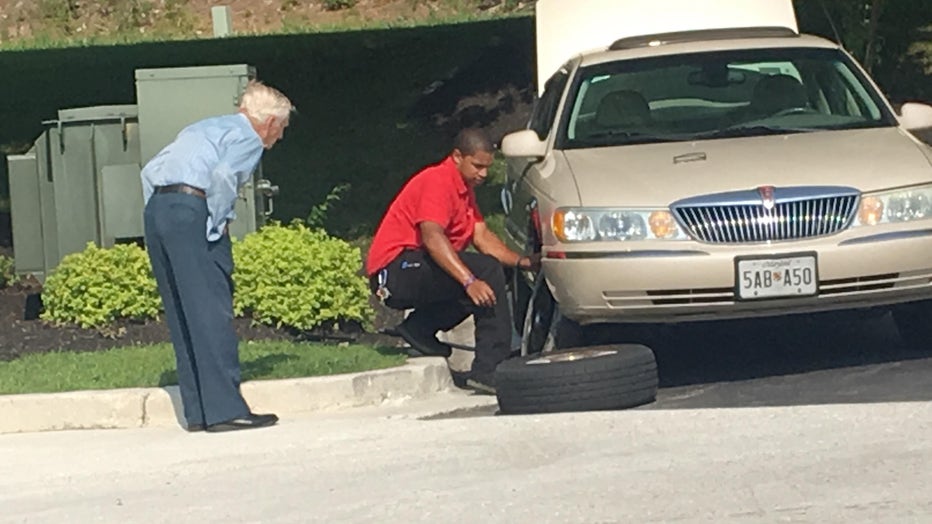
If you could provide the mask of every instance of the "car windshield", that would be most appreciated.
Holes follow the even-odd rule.
[[[561,128],[561,142],[564,149],[807,132],[813,131],[892,126],[896,121],[884,107],[880,97],[846,55],[835,49],[807,48],[777,48],[689,54],[604,63],[582,68],[574,81]]]

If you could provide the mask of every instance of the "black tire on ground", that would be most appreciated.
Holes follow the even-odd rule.
[[[932,300],[897,305],[892,308],[893,317],[902,341],[909,347],[913,349],[926,349],[932,346]]]
[[[646,346],[634,344],[623,344],[586,347],[526,356],[507,360],[500,364],[496,372],[497,399],[502,414],[526,414],[625,409],[653,402],[656,397],[658,382],[656,361],[653,352]]]

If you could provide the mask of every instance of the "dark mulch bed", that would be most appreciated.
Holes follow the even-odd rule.
[[[55,326],[41,320],[24,320],[28,295],[41,291],[41,286],[35,281],[22,281],[0,291],[0,361],[11,360],[28,353],[40,353],[61,350],[90,351],[135,345],[169,342],[168,326],[162,320],[143,323],[121,323],[105,330],[83,329],[73,326]],[[290,330],[255,324],[251,319],[239,318],[233,321],[240,340],[305,340],[337,343],[350,342],[394,347],[399,345],[399,339],[371,333],[364,333],[357,327],[349,327],[341,331],[295,332]],[[378,303],[372,303],[376,310],[375,329],[391,326],[400,321],[401,313],[383,308]],[[0,246],[0,255],[12,256],[12,248]]]

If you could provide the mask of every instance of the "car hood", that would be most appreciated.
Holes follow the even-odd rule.
[[[577,184],[581,206],[665,206],[682,198],[768,186],[847,186],[864,192],[932,182],[932,151],[898,128],[813,132],[784,135],[569,150],[563,152]]]

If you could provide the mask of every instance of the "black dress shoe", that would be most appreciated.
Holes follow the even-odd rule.
[[[190,424],[185,427],[186,432],[200,432],[205,430],[205,425],[201,424]]]
[[[207,425],[205,429],[208,432],[222,432],[246,429],[267,427],[276,424],[279,419],[275,414],[255,414],[251,413],[245,416],[218,423]]]
[[[452,352],[452,347],[441,342],[437,339],[434,333],[428,333],[416,323],[407,319],[395,328],[398,333],[419,355],[411,355],[414,356],[439,356],[447,358],[451,356]]]

